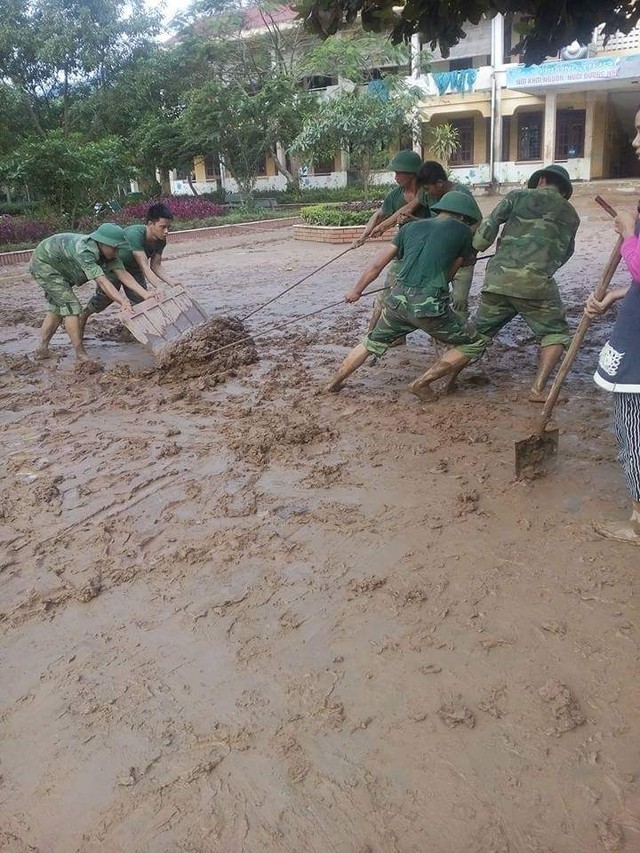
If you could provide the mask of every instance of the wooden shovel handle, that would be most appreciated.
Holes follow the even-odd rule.
[[[550,419],[554,408],[557,402],[563,383],[573,364],[574,360],[592,321],[588,315],[584,314],[559,368],[554,382],[545,403],[539,420],[536,427],[535,434],[541,435]],[[621,260],[620,250],[623,241],[623,237],[618,237],[607,264],[594,292],[596,299],[602,300]]]
[[[598,194],[595,198],[596,203],[598,204],[613,218],[617,217],[617,213],[614,208],[610,205]]]

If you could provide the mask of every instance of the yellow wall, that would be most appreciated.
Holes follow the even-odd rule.
[[[196,157],[194,160],[194,164],[195,178],[196,182],[204,182],[208,180],[214,183],[214,178],[207,179],[206,174],[204,158],[202,157]],[[266,163],[266,176],[274,176],[278,173],[275,165],[270,156],[267,156]]]
[[[194,162],[195,180],[198,182],[205,182],[206,179],[204,157],[195,157]]]

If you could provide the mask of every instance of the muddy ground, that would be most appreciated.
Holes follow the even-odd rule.
[[[106,363],[104,373],[76,375],[64,335],[53,340],[61,359],[44,365],[29,359],[45,303],[23,267],[1,269],[3,474],[1,499],[0,848],[4,853],[241,853],[607,853],[640,851],[638,550],[601,539],[591,530],[592,519],[625,517],[628,507],[611,431],[610,400],[590,379],[608,324],[592,330],[558,414],[561,462],[555,475],[525,483],[513,480],[513,443],[528,434],[537,407],[525,401],[536,352],[526,327],[514,323],[453,396],[423,408],[403,388],[436,356],[421,332],[376,365],[364,367],[337,397],[315,393],[365,327],[371,300],[336,308],[271,334],[270,327],[339,299],[380,246],[349,254],[249,321],[261,359],[217,379],[153,374],[149,355],[119,332],[111,310],[89,322],[88,349]],[[209,311],[240,316],[339,252],[341,247],[295,242],[280,231],[168,246],[167,266]],[[575,324],[614,242],[611,223],[589,199],[577,200],[583,220],[576,256],[558,276]],[[610,197],[618,207],[634,205],[633,196]]]

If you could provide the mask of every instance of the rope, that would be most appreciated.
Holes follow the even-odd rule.
[[[243,322],[266,307],[270,304],[278,299],[316,274],[330,264],[352,250],[352,246],[349,247],[333,258],[314,270],[298,281],[294,283],[278,294],[263,304],[257,307],[240,320]]]
[[[205,353],[203,357],[210,357],[240,344],[262,338],[271,333],[283,329],[291,324],[311,317],[328,310],[344,304],[344,298],[338,301],[330,304],[306,314],[292,318],[284,323],[277,325],[256,334],[244,337],[218,348]],[[388,288],[383,287],[364,292],[361,296],[367,296],[384,291]]]

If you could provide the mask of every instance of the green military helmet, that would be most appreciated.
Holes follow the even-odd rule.
[[[552,164],[534,172],[530,177],[528,181],[528,188],[536,188],[538,183],[539,179],[547,174],[551,174],[561,179],[564,189],[562,193],[567,200],[571,197],[573,190],[569,172],[563,167],[556,164]]]
[[[444,194],[440,200],[434,204],[430,204],[430,209],[435,212],[447,212],[461,215],[472,223],[476,223],[480,220],[479,209],[473,197],[467,193],[459,191],[453,190]]]
[[[95,241],[112,247],[121,248],[128,246],[126,235],[123,228],[114,223],[102,223],[96,230],[88,236]]]
[[[407,173],[412,174],[416,174],[422,165],[422,160],[419,154],[411,150],[401,150],[394,155],[388,165],[388,169],[395,172]]]

